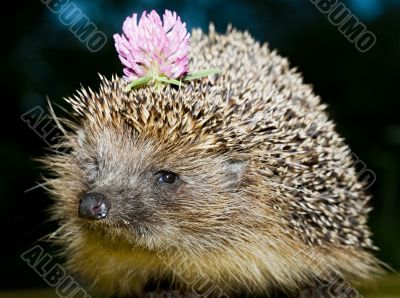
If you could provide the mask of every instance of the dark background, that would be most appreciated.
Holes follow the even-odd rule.
[[[376,174],[376,181],[369,190],[373,196],[371,204],[374,208],[370,220],[375,242],[381,249],[377,254],[384,261],[396,269],[400,269],[400,201],[399,197],[400,167],[400,103],[399,99],[400,33],[400,1],[369,0],[343,1],[377,38],[375,46],[367,53],[360,53],[310,1],[244,1],[201,0],[171,1],[152,0],[142,1],[72,1],[108,38],[106,46],[96,53],[90,52],[40,0],[8,3],[9,7],[2,9],[1,102],[1,127],[3,131],[0,141],[1,172],[0,187],[1,278],[0,287],[10,289],[46,286],[39,276],[20,259],[20,254],[34,245],[36,240],[55,229],[56,225],[47,221],[46,209],[51,202],[42,187],[26,192],[40,177],[41,170],[33,159],[45,153],[46,142],[35,133],[21,118],[24,113],[37,106],[47,111],[46,97],[68,109],[68,105],[62,101],[62,97],[71,95],[82,84],[97,88],[99,81],[97,72],[109,76],[114,73],[121,74],[122,68],[115,52],[112,35],[120,32],[123,20],[134,11],[157,9],[160,14],[166,8],[177,11],[189,28],[198,27],[206,29],[210,21],[214,22],[218,31],[224,32],[228,23],[241,30],[248,30],[258,41],[267,42],[283,56],[289,57],[292,66],[298,67],[303,74],[306,82],[314,85],[316,91],[329,106],[328,111],[337,124],[337,129],[366,166]],[[54,252],[49,246],[48,252]]]

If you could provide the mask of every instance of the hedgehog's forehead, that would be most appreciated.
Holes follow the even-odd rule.
[[[221,107],[217,105],[217,98],[214,103],[199,93],[190,91],[186,92],[168,89],[164,92],[157,92],[153,90],[149,91],[143,90],[130,94],[129,98],[124,98],[124,103],[119,107],[118,112],[126,118],[135,128],[147,130],[153,127],[160,128],[167,128],[171,131],[175,131],[179,129],[182,133],[205,128],[209,120],[217,120],[220,113]]]
[[[104,80],[98,93],[83,90],[79,93],[80,98],[69,100],[77,113],[81,115],[91,128],[99,128],[110,125],[116,128],[129,126],[140,135],[151,135],[155,138],[172,140],[176,139],[200,142],[206,142],[208,147],[213,138],[212,134],[218,125],[220,130],[224,106],[219,93],[214,91],[208,92],[198,84],[191,84],[183,88],[178,89],[168,86],[162,89],[158,89],[154,87],[144,87],[125,92],[125,85],[118,80],[109,82]]]
[[[186,86],[178,88],[167,86],[162,89],[151,86],[128,91],[125,90],[127,82],[117,77],[113,77],[110,81],[102,77],[102,83],[98,92],[84,89],[78,92],[78,96],[67,99],[72,105],[75,111],[93,128],[108,126],[119,128],[128,126],[141,135],[150,135],[159,140],[166,140],[170,143],[194,143],[201,148],[222,149],[239,147],[242,151],[248,147],[254,146],[254,142],[245,142],[238,137],[243,135],[243,123],[246,128],[246,137],[252,137],[251,132],[257,127],[256,123],[263,117],[255,117],[262,105],[256,104],[250,109],[243,102],[244,98],[228,96],[230,92],[217,83],[213,85],[203,82],[190,82]],[[239,138],[241,144],[236,143]]]

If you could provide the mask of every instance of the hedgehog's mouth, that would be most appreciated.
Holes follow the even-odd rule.
[[[95,236],[104,240],[105,241],[117,242],[119,243],[123,242],[132,246],[136,246],[149,247],[149,242],[153,242],[156,232],[154,227],[151,227],[142,223],[134,223],[123,220],[114,221],[109,219],[96,220],[80,219],[82,225],[84,229],[88,231]]]

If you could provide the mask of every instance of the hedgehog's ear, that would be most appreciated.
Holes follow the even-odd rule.
[[[234,185],[239,182],[242,178],[244,172],[247,165],[247,161],[235,160],[231,159],[226,162],[226,168],[225,166],[227,180],[228,182],[233,184]]]

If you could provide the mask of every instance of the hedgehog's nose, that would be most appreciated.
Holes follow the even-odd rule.
[[[79,216],[84,218],[93,219],[102,219],[106,218],[109,212],[111,205],[107,197],[100,193],[87,193],[81,197],[79,208],[78,211]]]

